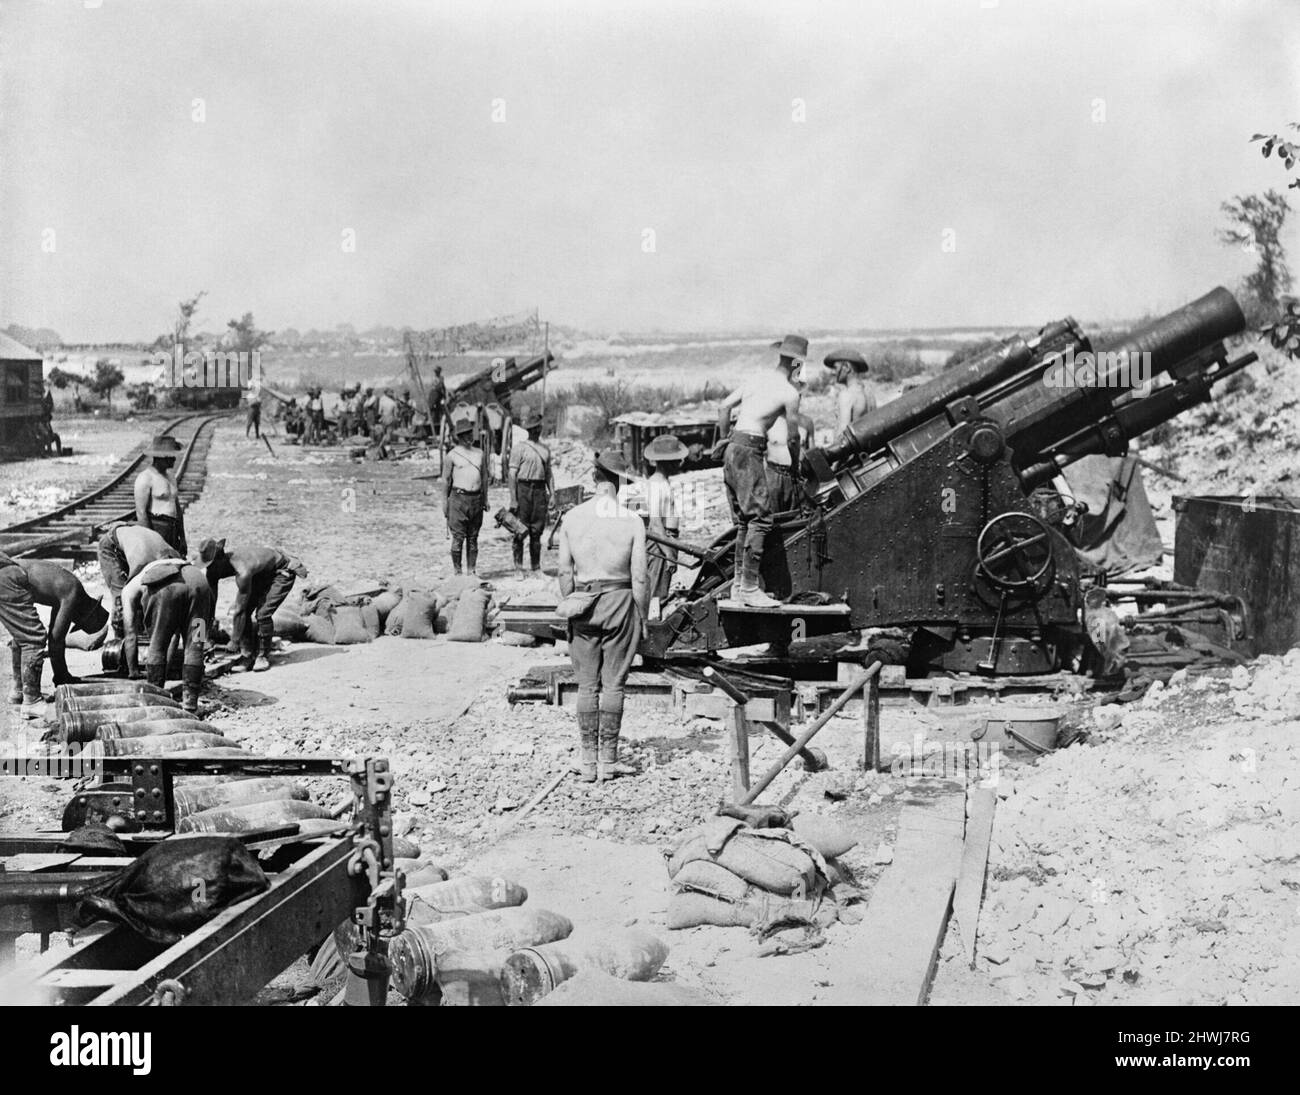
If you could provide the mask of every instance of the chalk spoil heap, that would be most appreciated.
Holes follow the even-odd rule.
[[[1091,1004],[1270,1004],[1293,1000],[1300,968],[1300,649],[1225,673],[1189,678],[1180,674],[1120,716],[1103,719],[1100,746],[1065,749],[1000,786],[979,940],[977,965],[1000,981],[1010,998],[1024,1002]]]

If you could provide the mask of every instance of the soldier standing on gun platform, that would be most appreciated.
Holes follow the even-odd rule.
[[[662,434],[652,440],[645,448],[643,458],[655,468],[647,483],[648,507],[648,528],[651,533],[676,540],[680,534],[680,521],[675,494],[669,478],[680,470],[681,462],[690,454],[687,446],[674,434]],[[667,597],[677,562],[677,550],[658,543],[647,549],[649,596],[652,604]]]
[[[869,367],[862,354],[853,349],[843,348],[832,351],[824,359],[824,364],[835,370],[837,418],[837,431],[841,432],[859,417],[876,409],[876,402],[863,383]]]
[[[451,540],[451,553],[455,575],[462,574],[461,550],[463,544],[465,553],[465,570],[475,576],[478,551],[477,540],[484,514],[486,477],[482,450],[470,444],[475,425],[468,419],[463,419],[454,425],[456,444],[448,453],[448,470],[444,503],[444,514]]]
[[[527,529],[530,564],[533,574],[541,571],[542,535],[546,528],[550,496],[553,491],[553,478],[550,449],[540,441],[542,418],[540,412],[533,410],[526,414],[520,426],[527,431],[527,438],[514,445],[509,458],[510,511],[516,514]],[[523,535],[513,539],[512,546],[516,575],[523,576]]]
[[[800,394],[793,382],[807,354],[808,340],[798,335],[789,335],[772,345],[780,354],[775,369],[759,372],[728,396],[719,409],[719,437],[726,437],[730,430],[724,458],[724,483],[736,526],[734,599],[750,607],[771,607],[781,603],[761,591],[759,581],[765,540],[773,527],[773,510],[769,496],[765,455],[768,448],[768,431],[778,419],[793,420],[799,412]],[[731,408],[737,407],[735,429],[731,430]]]
[[[134,482],[134,494],[137,524],[156,532],[181,555],[186,551],[183,511],[179,496],[179,489],[173,466],[182,447],[175,438],[166,435],[155,438],[149,451],[153,463],[139,473]]]
[[[618,763],[617,757],[624,702],[624,686],[645,629],[649,595],[647,579],[645,527],[640,517],[620,504],[618,493],[619,481],[635,479],[621,454],[613,453],[596,457],[595,496],[566,513],[560,531],[558,579],[562,598],[556,611],[568,620],[570,656],[578,683],[577,714],[580,736],[579,774],[583,782],[603,781],[636,772],[632,767]]]

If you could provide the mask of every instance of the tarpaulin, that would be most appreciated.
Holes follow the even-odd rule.
[[[1071,464],[1063,474],[1076,500],[1087,504],[1089,513],[1079,518],[1075,538],[1076,549],[1082,558],[1111,577],[1158,565],[1162,560],[1163,548],[1136,458],[1089,455]]]

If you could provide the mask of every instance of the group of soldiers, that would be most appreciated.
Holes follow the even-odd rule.
[[[13,672],[9,702],[20,705],[25,719],[43,715],[42,675],[47,649],[55,686],[78,682],[67,670],[65,650],[70,630],[85,632],[89,649],[106,642],[109,625],[122,645],[122,661],[129,676],[144,676],[151,684],[164,685],[173,649],[182,651],[182,704],[187,711],[197,711],[207,654],[217,636],[214,615],[220,581],[233,577],[237,592],[227,650],[237,655],[230,668],[238,671],[269,668],[273,637],[273,614],[307,570],[301,561],[278,549],[259,545],[227,546],[225,540],[206,539],[189,555],[175,462],[182,448],[175,438],[160,435],[149,448],[150,464],[139,473],[134,484],[136,520],[113,524],[98,541],[98,560],[103,580],[113,599],[111,612],[89,593],[71,571],[45,560],[16,560],[0,551],[0,621],[10,634]],[[42,625],[36,604],[51,608],[49,626]],[[143,669],[139,651],[146,647]]]
[[[567,621],[569,654],[578,683],[579,758],[575,768],[583,782],[605,781],[634,771],[617,760],[626,682],[640,639],[645,636],[653,598],[666,596],[675,566],[679,515],[671,479],[690,450],[676,437],[665,433],[646,446],[645,457],[654,469],[647,485],[648,521],[624,506],[619,488],[638,477],[621,454],[598,454],[594,470],[595,496],[566,513],[560,529],[559,583],[562,596],[556,611]],[[779,515],[802,508],[801,446],[810,442],[810,429],[801,426],[802,372],[809,344],[803,336],[789,335],[772,345],[778,356],[774,367],[754,374],[722,402],[719,409],[719,434],[724,452],[724,484],[736,527],[734,600],[747,607],[770,607],[781,603],[760,587],[764,551]],[[835,370],[838,429],[875,407],[864,381],[869,366],[858,350],[838,349],[825,356],[824,365]],[[648,532],[657,541],[654,553],[647,550]]]
[[[378,389],[358,383],[347,385],[340,391],[337,408],[337,437],[342,440],[360,436],[366,438],[384,453],[396,439],[399,431],[405,431],[414,439],[438,438],[446,412],[446,388],[441,365],[435,365],[424,403],[413,398],[410,387]],[[329,436],[322,387],[312,385],[301,402],[295,396],[281,404],[279,415],[287,434],[305,445],[325,444]],[[249,388],[246,436],[260,436],[260,394]]]

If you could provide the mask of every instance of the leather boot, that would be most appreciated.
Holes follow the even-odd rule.
[[[571,767],[578,774],[582,782],[595,782],[597,777],[597,762],[599,727],[599,713],[594,711],[580,711],[577,715],[580,739],[580,751],[579,762]]]
[[[28,719],[34,719],[43,716],[46,699],[41,692],[41,685],[45,656],[43,651],[35,652],[21,651],[22,698],[21,717]]]
[[[750,607],[777,607],[781,602],[769,596],[760,588],[758,580],[758,567],[746,559],[739,573],[738,583],[734,588],[733,597],[743,605]]]
[[[12,665],[11,687],[8,697],[9,704],[21,704],[23,699],[21,649],[16,644],[10,644]]]
[[[261,652],[254,662],[253,667],[254,671],[265,671],[271,667],[270,657],[274,636],[272,631],[259,636]]]
[[[148,661],[146,665],[145,680],[150,684],[161,688],[165,687],[166,679],[166,665],[161,662]]]
[[[599,715],[599,777],[602,782],[626,775],[632,775],[637,772],[633,767],[619,763],[617,759],[622,717],[622,713],[602,711]]]
[[[188,713],[197,714],[199,705],[199,698],[203,683],[204,675],[204,669],[202,665],[187,665],[183,667],[182,677],[183,685],[183,696],[182,707]]]

